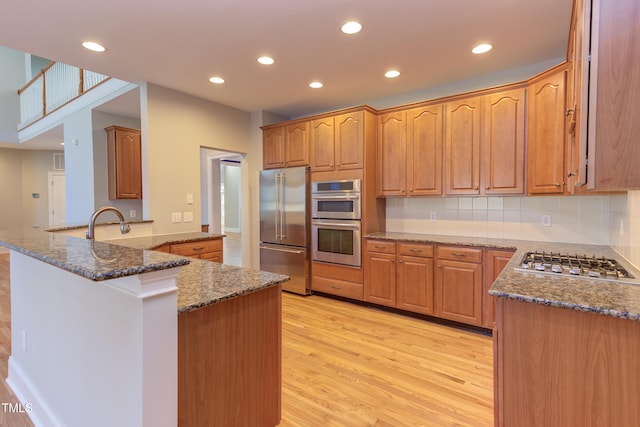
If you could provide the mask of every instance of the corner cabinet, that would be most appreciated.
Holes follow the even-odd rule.
[[[485,274],[483,290],[483,326],[487,328],[493,328],[495,324],[495,298],[488,294],[490,288],[505,267],[511,259],[515,251],[511,250],[503,250],[487,249],[485,259],[485,265],[484,274]]]
[[[109,199],[142,199],[142,175],[141,152],[141,134],[140,130],[127,128],[116,126],[111,126],[105,129],[107,136],[108,187],[108,191]]]
[[[532,79],[529,84],[528,111],[528,146],[527,161],[528,195],[551,194],[564,194],[566,185],[565,172],[565,91],[567,68],[563,65]]]

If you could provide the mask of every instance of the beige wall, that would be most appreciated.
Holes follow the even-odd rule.
[[[41,151],[0,148],[0,228],[38,227],[46,228],[48,224],[48,172],[53,170],[53,151]],[[32,198],[33,193],[39,194],[39,198]]]

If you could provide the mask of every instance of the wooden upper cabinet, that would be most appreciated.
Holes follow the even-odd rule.
[[[267,128],[263,132],[263,168],[266,169],[302,166],[309,165],[310,154],[309,143],[309,122],[299,122],[286,125]]]
[[[273,128],[265,129],[263,133],[263,168],[265,169],[285,167],[284,132],[284,127],[277,127]]]
[[[525,113],[526,103],[524,88],[512,90],[484,96],[482,131],[482,173],[483,181],[481,185],[484,195],[505,194],[524,194]]]
[[[141,134],[140,130],[127,128],[116,126],[111,126],[105,129],[107,133],[108,189],[109,199],[142,199],[142,178],[141,155]]]
[[[285,167],[308,166],[310,157],[309,148],[309,122],[299,122],[301,123],[290,124],[285,127]]]
[[[334,117],[325,117],[311,121],[309,126],[311,153],[311,171],[333,171],[335,167],[335,130]]]
[[[528,93],[528,151],[527,158],[528,194],[563,194],[565,189],[565,97],[566,67],[560,67],[537,77],[530,82]]]
[[[406,131],[406,111],[398,111],[381,114],[378,118],[377,163],[377,194],[380,196],[402,196],[406,195]]]
[[[406,184],[409,196],[442,195],[442,156],[443,134],[443,106],[439,104],[430,106],[412,109],[406,112],[407,131],[406,136],[407,140],[406,147]]]
[[[587,171],[587,188],[601,190],[623,190],[640,188],[640,145],[638,139],[640,132],[640,103],[637,96],[640,91],[640,43],[638,43],[638,28],[640,28],[640,3],[636,0],[593,0],[590,23],[591,65],[588,86],[588,124],[587,137],[589,164]]]
[[[444,184],[446,194],[480,194],[480,179],[481,105],[482,99],[477,97],[446,103],[445,159],[445,176]]]
[[[354,112],[342,114],[335,117],[335,152],[336,170],[357,169],[364,168],[365,124],[364,126],[365,114],[362,110]]]
[[[358,111],[317,119],[310,121],[310,143],[312,152],[311,159],[311,170],[315,172],[354,169],[360,169],[364,167],[364,111]]]

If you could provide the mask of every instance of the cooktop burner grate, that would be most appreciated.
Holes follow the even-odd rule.
[[[565,254],[549,252],[536,252],[526,252],[517,269],[556,274],[564,274],[597,278],[612,279],[635,279],[630,273],[615,260],[601,257],[573,254]]]

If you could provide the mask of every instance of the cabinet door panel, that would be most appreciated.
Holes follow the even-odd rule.
[[[434,310],[436,315],[445,318],[452,320],[480,326],[482,325],[482,264],[476,264],[443,260],[439,260],[436,272],[436,279],[434,293]]]
[[[425,195],[442,195],[442,161],[443,123],[442,105],[434,105],[429,107],[413,109],[407,112],[407,179],[408,195],[412,196]]]
[[[566,71],[562,70],[533,83],[529,90],[528,107],[528,153],[527,158],[528,194],[560,194],[564,192],[564,168],[565,160],[564,156],[565,108],[565,87]]]
[[[287,167],[301,166],[305,166],[309,165],[308,121],[287,126],[285,130],[285,162]]]
[[[406,173],[405,169],[406,161],[406,113],[402,110],[401,112],[389,113],[379,116],[378,123],[379,128],[377,146],[377,189],[378,195],[391,196],[398,195],[402,196],[405,195],[405,185]]]
[[[495,194],[524,194],[524,159],[525,137],[525,88],[505,92],[491,95],[485,97],[483,129],[483,144],[484,193],[488,195]]]
[[[364,164],[364,113],[360,111],[352,113],[344,114],[335,117],[335,143],[336,169],[339,170],[363,168]]]
[[[374,303],[391,306],[395,306],[396,302],[396,270],[395,255],[388,254],[368,253],[366,263],[364,293],[365,300]]]
[[[265,130],[263,134],[263,169],[277,168],[285,167],[284,140],[284,127],[278,127],[271,129]]]
[[[445,146],[445,185],[447,194],[479,194],[480,172],[480,142],[481,98],[471,98],[447,104]]]
[[[311,167],[311,171],[330,171],[334,170],[334,117],[330,117],[314,120],[310,124]]]
[[[429,258],[425,258],[402,256],[399,259],[399,263],[397,279],[397,307],[402,309],[425,314],[433,314],[433,259]]]

